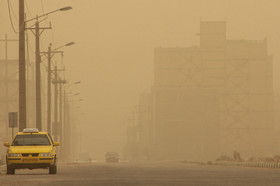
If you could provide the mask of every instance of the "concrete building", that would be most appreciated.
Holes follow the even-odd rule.
[[[226,22],[200,22],[200,46],[184,48],[155,48],[154,88],[151,94],[152,110],[151,108],[152,124],[148,124],[154,131],[151,144],[158,158],[164,159],[212,160],[224,154],[232,156],[234,150],[240,152],[242,156],[249,158],[251,156],[268,156],[276,153],[273,146],[276,139],[273,135],[273,102],[272,57],[267,54],[267,45],[266,40],[253,41],[247,40],[228,40],[226,36]],[[140,121],[145,119],[140,117]],[[144,129],[148,131],[152,129]],[[141,134],[144,136],[149,134]]]
[[[12,41],[15,45],[19,40],[9,39],[8,38],[7,34],[5,38],[0,40],[1,45],[1,49],[5,55],[0,57],[0,117],[0,143],[11,141],[12,135],[12,129],[9,128],[9,112],[18,112],[18,59],[12,59],[7,55],[11,52],[7,51],[12,44],[8,43]],[[35,89],[34,91],[35,86],[34,81],[30,79],[32,79],[33,72],[33,68],[31,64],[28,64],[26,69],[27,73],[27,79],[26,83],[27,89],[26,88],[27,94],[27,115],[28,127],[33,127],[35,123],[33,119],[35,111],[35,102],[34,97]],[[0,152],[0,159],[4,154],[6,149],[4,147]],[[18,132],[18,127],[14,129],[14,133]]]

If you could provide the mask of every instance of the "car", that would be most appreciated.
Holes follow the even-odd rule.
[[[107,152],[105,155],[105,161],[108,162],[119,162],[119,154],[116,152]]]
[[[90,154],[87,152],[82,152],[84,153],[79,153],[78,157],[77,158],[74,162],[75,163],[92,163],[92,160]]]
[[[35,128],[29,128],[22,131],[23,132],[18,132],[13,139],[11,144],[7,142],[3,144],[8,148],[6,155],[7,174],[15,174],[15,169],[31,169],[29,170],[36,169],[49,169],[49,174],[57,174],[57,163],[56,146],[59,146],[59,142],[54,142],[51,136],[46,132],[42,132]]]

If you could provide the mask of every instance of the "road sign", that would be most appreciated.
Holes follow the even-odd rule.
[[[16,112],[9,112],[9,128],[13,128],[18,127],[18,113]]]

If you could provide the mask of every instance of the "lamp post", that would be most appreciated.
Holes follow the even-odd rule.
[[[47,130],[50,134],[51,132],[51,45],[52,47],[51,43],[48,48],[48,70],[47,68],[48,72],[47,85]]]
[[[79,144],[79,130],[81,129],[79,123],[79,114],[76,107],[77,103],[80,102],[85,101],[82,99],[71,99],[73,100],[69,100],[69,102],[72,102],[71,107],[72,113],[70,117],[73,117],[71,118],[71,122],[70,124],[67,128],[69,131],[69,138],[66,140],[70,142],[70,148],[69,146],[70,153],[72,156],[77,157],[78,155],[78,147],[82,144]],[[71,136],[75,136],[75,138],[73,137]]]
[[[70,92],[66,92],[66,89],[70,87],[81,83],[81,81],[77,81],[70,84],[64,86],[64,114],[63,131],[63,139],[62,139],[65,148],[61,151],[67,155],[67,159],[69,162],[70,158],[69,154],[72,154],[72,144],[71,135],[72,131],[71,128],[73,120],[70,118],[72,114],[72,110],[70,109],[69,100],[67,94],[72,93]],[[70,96],[75,96],[80,94],[78,93],[75,93]]]
[[[26,21],[24,19],[24,0],[19,0],[19,129],[20,131],[26,128],[26,85],[25,62],[25,37],[26,23],[36,19],[36,21],[35,28],[28,28],[31,29],[35,29],[36,43],[36,126],[40,131],[41,127],[41,98],[40,77],[40,62],[39,35],[40,37],[39,28],[39,23],[38,18],[49,15],[58,11],[66,11],[72,9],[72,7],[66,7],[55,10],[36,17],[36,18],[31,19]]]
[[[50,134],[51,132],[51,72],[52,74],[51,67],[51,60],[53,56],[57,53],[63,53],[63,51],[58,51],[58,49],[60,49],[64,47],[70,46],[76,43],[74,42],[70,42],[57,48],[52,50],[52,44],[50,43],[48,48],[48,52],[40,52],[44,54],[45,54],[48,60],[47,75],[47,130]]]
[[[25,23],[31,21],[42,17],[47,16],[56,12],[61,11],[67,11],[72,9],[72,7],[68,6],[66,7],[60,8],[53,11],[51,11],[49,12],[36,17],[28,20],[26,21],[25,22]]]
[[[75,96],[80,95],[80,93],[76,93],[72,94],[71,92],[65,92],[65,89],[64,92],[64,97],[62,101],[62,89],[60,92],[60,122],[62,125],[62,129],[60,135],[61,137],[61,141],[63,145],[65,143],[66,129],[66,119],[67,111],[66,98],[66,94],[68,94],[70,96]],[[61,83],[60,88],[62,88],[62,84]]]
[[[36,126],[40,132],[42,130],[41,123],[41,85],[40,87],[41,82],[40,75],[41,77],[40,66],[40,47],[39,43],[40,39],[39,40],[40,35],[39,30],[39,22],[37,18],[36,25],[36,29],[35,27],[36,33],[35,31],[36,40],[35,38],[36,50],[36,59],[35,66],[36,72],[35,70],[36,77],[35,82],[36,80]]]
[[[73,110],[75,114],[72,115],[73,118],[72,119],[73,122],[71,128],[71,132],[70,136],[75,136],[78,138],[74,140],[71,139],[71,143],[72,153],[70,153],[77,157],[78,157],[79,147],[81,147],[82,144],[78,142],[80,142],[80,135],[81,129],[79,119],[80,114],[78,113],[77,108],[78,110],[77,106],[78,102],[80,102],[85,101],[82,99],[75,99],[71,100],[73,104],[72,105],[72,110]]]
[[[22,131],[25,127],[26,129],[26,82],[25,63],[25,30],[24,13],[25,15],[24,8],[24,0],[19,0],[19,131]]]
[[[35,36],[35,48],[36,46],[35,53],[35,71],[36,79],[35,77],[36,85],[36,127],[39,129],[37,130],[42,130],[41,111],[41,76],[40,65],[41,61],[40,50],[40,29],[44,30],[45,29],[51,29],[51,27],[45,28],[40,28],[39,26],[38,15],[36,18],[35,28],[26,28],[31,30],[35,29],[35,33],[33,32]],[[28,21],[30,21],[29,19]]]

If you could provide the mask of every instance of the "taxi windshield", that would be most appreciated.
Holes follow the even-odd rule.
[[[12,144],[12,146],[46,146],[50,145],[50,142],[47,136],[48,135],[36,134],[27,134],[25,135],[17,135],[14,140]]]

